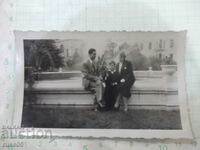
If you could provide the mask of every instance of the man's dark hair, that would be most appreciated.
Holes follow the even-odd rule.
[[[91,54],[97,50],[93,48],[91,48],[88,50],[88,54]]]

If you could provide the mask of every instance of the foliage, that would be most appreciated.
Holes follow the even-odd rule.
[[[132,63],[133,69],[136,70],[148,70],[149,65],[150,66],[148,58],[141,53],[140,50],[136,49],[138,50],[133,50],[128,53],[127,56],[127,60],[131,61]]]
[[[100,76],[104,76],[106,74],[107,70],[108,70],[106,61],[105,60],[105,55],[100,56],[102,57],[98,57],[97,66],[97,71]]]
[[[165,57],[163,60],[162,64],[165,65],[176,65],[176,62],[174,61],[172,56],[168,56],[170,57]]]
[[[104,57],[109,59],[110,58],[114,57],[115,53],[115,49],[117,46],[117,44],[115,42],[109,41],[108,42],[106,45],[106,50],[104,52]]]
[[[69,57],[66,62],[66,64],[68,68],[72,68],[74,64],[74,63],[72,59],[72,58]]]
[[[33,67],[35,71],[52,71],[56,68],[63,67],[64,65],[64,61],[62,55],[61,57],[62,50],[56,47],[55,42],[54,40],[24,40],[24,46],[25,62],[25,66]]]
[[[149,58],[150,60],[150,65],[152,68],[152,70],[161,70],[161,65],[176,65],[176,63],[173,59],[172,57],[165,57],[164,59],[153,56]]]
[[[80,68],[82,65],[83,59],[78,52],[78,49],[76,49],[73,55],[68,57],[67,58],[66,62],[66,66],[68,70],[73,70],[80,69]]]
[[[73,55],[72,58],[73,64],[79,63],[82,62],[82,58],[79,54],[77,50],[76,50]]]
[[[141,53],[141,49],[139,47],[138,43],[133,44],[135,45],[129,45],[126,41],[119,46],[118,56],[122,51],[126,53],[127,59],[127,60],[131,61],[132,65],[134,70],[148,70],[150,66],[154,70],[161,70],[161,65],[175,65],[176,63],[173,59],[173,55],[167,56],[163,59],[155,56],[147,57]]]
[[[160,65],[162,64],[163,60],[154,56],[153,56],[149,58],[150,60],[150,65],[152,68],[152,70],[161,70],[161,66]]]
[[[115,42],[109,41],[107,44],[108,49],[110,50],[114,50],[117,46],[117,44]]]
[[[127,50],[130,46],[127,42],[122,43],[119,47],[119,51]]]
[[[30,89],[31,90],[35,81],[35,79],[33,73],[33,68],[31,67],[25,67],[25,81],[28,85],[28,89]]]
[[[123,51],[127,53],[126,56],[127,54],[127,60],[131,61],[132,65],[134,70],[148,70],[148,68],[150,65],[149,66],[149,61],[147,57],[142,54],[137,43],[133,45],[130,45],[126,42],[122,43],[119,47],[119,50],[120,52]]]

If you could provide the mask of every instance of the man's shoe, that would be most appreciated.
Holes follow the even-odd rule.
[[[99,104],[98,105],[101,107],[105,107],[105,106],[101,101],[97,103]]]
[[[115,105],[114,108],[115,110],[119,110],[120,109],[120,105]]]

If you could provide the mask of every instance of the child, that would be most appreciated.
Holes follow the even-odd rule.
[[[118,89],[117,84],[118,86],[119,80],[119,76],[117,71],[116,70],[116,65],[114,61],[111,61],[109,64],[109,70],[105,78],[105,85],[106,83],[105,92],[105,96],[106,106],[107,110],[109,110],[113,109],[117,97],[119,92]]]

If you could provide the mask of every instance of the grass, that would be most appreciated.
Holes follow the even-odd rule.
[[[119,111],[111,111],[95,112],[90,109],[84,108],[61,108],[57,107],[53,108],[46,108],[28,107],[24,107],[22,119],[22,127],[30,127],[53,128],[88,128],[111,129],[181,129],[180,112],[177,110],[170,111],[158,110],[153,110],[131,109],[127,112]]]

